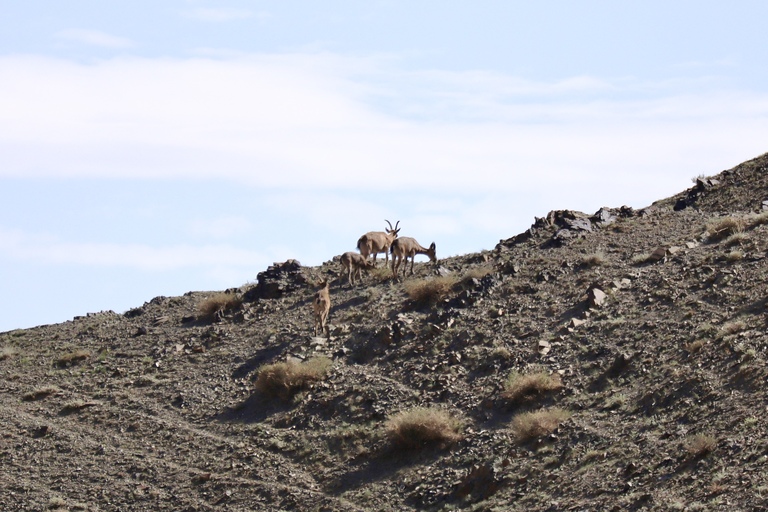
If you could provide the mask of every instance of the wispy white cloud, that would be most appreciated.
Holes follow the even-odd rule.
[[[189,222],[187,230],[191,235],[215,239],[225,239],[246,234],[252,227],[252,222],[247,218],[240,216],[232,216],[230,215],[207,219],[196,219]]]
[[[115,36],[98,30],[76,29],[68,29],[56,33],[55,36],[60,39],[99,47],[119,49],[132,48],[136,46],[135,42],[127,38]]]
[[[273,259],[269,253],[247,250],[229,245],[178,245],[163,247],[156,247],[144,244],[123,244],[92,242],[77,242],[63,241],[53,235],[25,232],[0,227],[0,254],[11,260],[37,263],[47,265],[79,265],[137,269],[147,271],[163,271],[202,267],[235,268],[253,268],[255,264],[263,264]]]
[[[688,91],[675,84],[638,94],[638,83],[581,77],[546,84],[481,73],[436,73],[427,80],[398,71],[381,81],[391,64],[378,67],[376,60],[345,58],[328,54],[294,54],[223,58],[165,59],[119,58],[86,65],[55,59],[15,56],[0,57],[0,168],[0,175],[171,178],[214,177],[267,187],[379,191],[409,189],[453,191],[515,191],[546,182],[599,185],[608,176],[630,180],[647,173],[662,161],[690,176],[714,168],[721,168],[763,151],[768,124],[768,96],[760,93],[719,90]],[[410,109],[422,109],[418,117],[407,114]],[[600,91],[619,91],[601,98]]]
[[[184,12],[184,16],[206,22],[224,22],[255,17],[261,19],[266,19],[269,15],[265,12],[254,13],[252,10],[231,8],[196,8]]]

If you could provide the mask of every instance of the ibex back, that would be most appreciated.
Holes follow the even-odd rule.
[[[389,221],[385,219],[389,227],[385,232],[369,232],[360,237],[357,243],[357,247],[363,257],[367,260],[369,255],[373,254],[373,261],[375,266],[376,258],[378,253],[385,253],[385,267],[388,263],[388,252],[392,243],[397,237],[399,230],[399,221],[397,221],[394,229]]]
[[[362,281],[362,271],[375,267],[375,263],[366,259],[363,255],[353,252],[346,252],[340,256],[340,262],[344,271],[347,273],[348,281],[351,287],[355,284],[355,278]]]
[[[327,320],[329,313],[331,304],[330,297],[330,289],[329,285],[330,281],[326,279],[320,283],[321,288],[316,292],[313,300],[314,328],[315,336],[318,336],[318,331],[321,331],[324,335],[327,334]]]
[[[427,255],[432,263],[437,262],[436,253],[436,246],[433,241],[429,248],[425,248],[418,243],[414,238],[408,237],[401,237],[393,241],[391,248],[392,258],[392,267],[393,277],[397,280],[399,267],[404,259],[403,272],[403,276],[405,276],[409,256],[411,260],[410,274],[413,275],[413,270],[415,255],[420,254]]]

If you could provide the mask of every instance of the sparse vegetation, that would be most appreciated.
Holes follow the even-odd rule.
[[[423,407],[417,407],[396,414],[386,421],[385,428],[388,439],[396,446],[407,448],[415,448],[429,443],[448,444],[458,441],[462,437],[460,433],[462,422],[457,419],[444,409]]]
[[[745,322],[741,320],[733,320],[735,321],[730,321],[722,325],[719,332],[719,336],[722,337],[736,334],[746,329],[747,327]]]
[[[702,173],[698,175],[691,178],[691,181],[695,184],[700,180],[706,180],[707,178],[708,177],[704,174]]]
[[[701,458],[711,453],[717,446],[717,441],[713,436],[705,434],[696,434],[687,440],[685,444],[687,454],[692,458]]]
[[[413,304],[417,307],[425,307],[434,304],[447,297],[450,292],[459,280],[453,276],[442,276],[425,279],[419,279],[405,282],[405,290]]]
[[[55,363],[58,366],[67,366],[72,365],[87,359],[91,357],[91,351],[84,349],[78,349],[71,352],[65,354],[58,358]]]
[[[57,496],[53,496],[55,497],[50,498],[47,505],[47,510],[58,510],[67,508],[67,501],[62,498]]]
[[[474,266],[464,273],[461,279],[462,285],[464,285],[468,282],[474,279],[482,279],[488,275],[492,274],[494,270],[493,266],[488,264],[484,264],[482,265]]]
[[[737,232],[727,237],[722,243],[723,247],[730,248],[730,247],[739,246],[746,244],[749,240],[749,236],[743,232]]]
[[[639,266],[648,263],[651,259],[651,253],[643,253],[635,255],[631,258],[631,264],[635,266]]]
[[[561,423],[570,417],[570,412],[559,408],[552,408],[538,411],[520,413],[513,418],[511,427],[515,440],[521,443],[533,440],[549,434],[555,431]]]
[[[606,263],[606,257],[604,253],[600,252],[589,254],[584,256],[581,261],[581,266],[586,267],[593,267],[600,266]]]
[[[229,312],[234,311],[240,308],[242,304],[242,298],[238,295],[234,293],[219,292],[209,297],[200,303],[198,307],[198,315],[201,320],[212,321]]]
[[[558,210],[536,221],[534,227],[484,253],[443,257],[437,270],[421,265],[415,277],[392,280],[391,269],[380,266],[381,279],[366,277],[359,287],[331,285],[334,324],[329,337],[313,337],[310,283],[338,272],[338,261],[307,268],[294,261],[260,271],[240,310],[215,315],[216,325],[203,325],[198,309],[214,292],[192,292],[176,297],[157,297],[128,312],[87,314],[63,323],[0,333],[1,412],[4,449],[5,509],[46,510],[51,497],[62,496],[61,510],[91,509],[102,504],[116,510],[153,510],[170,501],[179,509],[215,507],[237,510],[435,510],[461,512],[516,510],[752,510],[768,504],[765,384],[768,380],[766,337],[768,229],[746,213],[762,206],[768,186],[768,153],[753,172],[744,168],[641,210],[613,211],[622,230],[595,223],[609,215],[573,217],[594,223],[592,232],[571,223],[571,212]],[[706,221],[727,216],[743,219],[746,227],[715,243],[703,243]],[[423,307],[413,307],[405,287],[433,279],[447,274],[449,284],[428,297]],[[659,264],[632,267],[630,258],[649,249]],[[594,286],[610,295],[599,307],[584,300]],[[590,255],[604,250],[607,262],[588,269]],[[742,250],[744,259],[730,264],[725,255]]]
[[[707,343],[703,340],[699,339],[692,342],[688,344],[686,348],[689,353],[691,354],[695,354],[701,351],[705,345]]]
[[[305,388],[312,383],[320,380],[325,377],[333,362],[329,357],[319,356],[303,362],[299,362],[292,360],[285,362],[270,364],[262,367],[259,371],[255,385],[255,389],[266,396],[287,399],[291,398],[295,393]]]
[[[509,376],[505,384],[505,388],[501,397],[513,403],[529,402],[553,392],[559,391],[563,386],[560,375],[556,374],[550,374],[544,371],[526,374],[521,374],[513,371]]]
[[[726,239],[734,234],[743,232],[745,224],[743,219],[731,216],[729,216],[710,222],[706,227],[706,231],[709,242],[718,242]]]
[[[764,211],[759,213],[751,215],[747,217],[747,224],[750,229],[752,229],[763,225],[768,224],[768,211]]]
[[[3,346],[0,350],[0,361],[12,358],[18,354],[18,350],[16,348],[9,346]]]
[[[22,398],[25,401],[33,401],[42,399],[55,394],[57,394],[62,390],[56,386],[51,385],[38,388],[23,395]]]
[[[388,281],[392,277],[392,273],[390,269],[387,265],[381,265],[369,270],[368,274],[370,275],[373,282],[380,283]]]

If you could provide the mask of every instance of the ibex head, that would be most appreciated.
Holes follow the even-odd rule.
[[[391,221],[385,220],[389,226],[389,229],[386,229],[387,234],[392,235],[394,235],[394,237],[397,237],[397,235],[400,230],[398,227],[399,225],[399,219],[396,223],[395,227],[393,228],[390,222]]]

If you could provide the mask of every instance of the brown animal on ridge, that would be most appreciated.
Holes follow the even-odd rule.
[[[385,267],[388,263],[389,256],[388,253],[391,245],[396,238],[400,230],[398,227],[400,221],[397,221],[394,229],[389,221],[385,219],[389,227],[385,232],[369,232],[360,237],[357,243],[357,247],[363,257],[367,260],[369,255],[373,254],[373,261],[375,266],[377,253],[385,253]]]
[[[375,263],[367,259],[360,254],[353,252],[346,252],[340,256],[341,265],[347,274],[350,286],[354,286],[356,276],[358,280],[362,280],[362,270],[368,270],[375,267]]]
[[[398,279],[398,270],[400,265],[404,259],[403,272],[403,277],[405,277],[408,260],[410,256],[411,262],[410,274],[413,275],[413,270],[415,255],[419,254],[423,254],[428,256],[431,262],[436,263],[436,246],[434,242],[427,248],[422,247],[414,238],[408,237],[402,237],[397,239],[393,242],[390,250],[392,254],[392,270],[394,279]]]
[[[325,279],[319,283],[320,288],[315,294],[313,302],[314,324],[314,328],[315,336],[318,336],[318,330],[322,331],[323,334],[327,334],[327,320],[331,306],[329,280]]]

